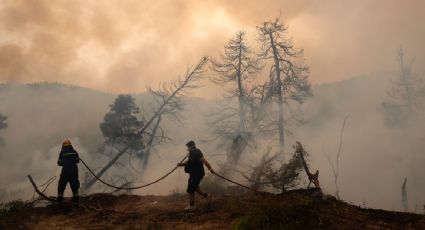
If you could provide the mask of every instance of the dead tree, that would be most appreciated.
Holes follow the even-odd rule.
[[[239,106],[238,110],[239,120],[238,132],[247,132],[246,93],[246,86],[244,86],[245,81],[251,78],[259,71],[258,62],[257,60],[253,58],[250,49],[246,43],[245,33],[240,30],[228,43],[225,47],[224,54],[221,55],[221,62],[213,59],[211,61],[211,69],[217,74],[210,79],[215,83],[225,87],[230,84],[231,85],[228,89],[228,98],[232,99],[236,97],[238,100]]]
[[[181,123],[181,119],[180,115],[184,108],[184,104],[180,96],[176,96],[173,100],[169,102],[167,106],[163,110],[163,111],[156,119],[153,126],[147,132],[148,136],[146,144],[146,149],[144,153],[143,165],[142,172],[146,169],[152,152],[157,145],[171,141],[172,139],[166,136],[165,132],[161,126],[161,122],[163,121],[163,117],[168,117],[176,123]],[[149,107],[157,107],[165,102],[175,87],[174,85],[164,84],[157,90],[149,89],[150,94],[155,104]],[[192,86],[195,87],[195,85]]]
[[[329,155],[325,152],[326,156],[327,159],[330,165],[334,176],[335,192],[335,196],[338,200],[340,199],[339,194],[339,186],[338,182],[339,174],[339,170],[340,158],[342,154],[343,134],[348,116],[346,116],[343,121],[343,122],[340,134],[339,144],[338,153],[337,151],[335,162],[332,161]]]
[[[273,96],[277,100],[278,112],[277,127],[279,138],[280,150],[283,151],[285,140],[285,120],[284,116],[285,110],[284,106],[291,100],[301,104],[307,97],[311,96],[310,84],[308,80],[309,74],[309,69],[303,62],[303,50],[295,48],[291,39],[287,38],[287,32],[288,28],[280,22],[280,18],[275,19],[277,20],[264,22],[261,26],[257,27],[259,34],[259,40],[261,44],[262,51],[260,57],[264,59],[271,59],[273,64],[271,65],[269,79],[270,77],[270,89]]]
[[[248,145],[248,142],[250,138],[250,134],[248,133],[241,133],[234,137],[230,146],[227,156],[229,163],[238,163],[241,156],[244,151]]]
[[[157,138],[156,135],[158,131],[160,128],[160,124],[162,119],[162,115],[159,115],[153,127],[152,132],[149,136],[149,139],[147,144],[145,154],[144,152],[143,164],[142,171],[146,170],[150,157],[151,152],[154,146],[155,139]]]
[[[6,129],[8,125],[7,124],[7,117],[0,113],[0,130],[5,129]],[[3,138],[0,137],[0,146],[4,145],[4,141]]]
[[[99,178],[116,163],[131,147],[133,143],[146,134],[146,131],[150,129],[152,124],[154,124],[161,115],[169,111],[174,107],[178,106],[181,104],[178,99],[185,94],[188,90],[193,89],[199,87],[196,83],[200,79],[203,72],[204,72],[203,68],[206,64],[208,60],[206,57],[203,57],[197,65],[191,68],[188,68],[183,78],[178,77],[178,80],[163,85],[162,91],[157,93],[162,95],[160,102],[158,106],[153,112],[150,118],[146,120],[143,127],[135,133],[134,137],[129,142],[127,145],[120,149],[118,153],[95,175]],[[90,188],[97,180],[94,176],[93,178],[87,180],[85,184],[83,184],[83,188],[86,189]]]
[[[400,71],[397,77],[393,80],[391,89],[387,91],[388,97],[382,104],[380,108],[384,116],[385,123],[388,127],[395,128],[402,127],[406,123],[413,113],[419,109],[422,110],[425,108],[425,86],[424,79],[416,75],[412,71],[412,64],[406,64],[404,58],[404,52],[401,47],[398,52],[398,58]]]
[[[319,174],[319,170],[316,170],[316,171],[313,175],[310,171],[307,163],[305,159],[305,156],[307,152],[304,149],[301,143],[300,142],[296,142],[296,145],[294,146],[295,150],[295,152],[299,154],[301,158],[302,164],[305,171],[309,180],[309,182],[308,186],[309,188],[312,182],[315,186],[315,188],[319,188],[320,190],[320,184],[318,178]]]
[[[408,203],[407,186],[407,178],[405,178],[403,183],[402,184],[401,190],[402,196],[402,201],[401,199],[403,209],[406,213],[408,210]]]
[[[252,132],[253,134],[257,133],[264,137],[268,136],[267,137],[275,135],[275,130],[274,125],[275,125],[270,115],[271,104],[273,95],[270,89],[270,82],[264,82],[266,83],[256,85],[250,89],[247,95],[247,104],[251,115],[250,115],[252,127],[255,127]]]
[[[246,147],[250,137],[247,119],[247,101],[246,82],[253,78],[260,69],[258,64],[258,60],[254,58],[250,49],[247,44],[244,32],[240,31],[225,46],[224,54],[221,55],[221,61],[211,59],[211,69],[217,74],[210,78],[215,83],[226,88],[227,86],[227,94],[225,98],[227,102],[226,108],[220,109],[220,114],[223,112],[230,115],[216,117],[213,122],[218,132],[221,136],[226,131],[226,135],[220,137],[226,140],[232,140],[231,146],[228,150],[228,161],[231,163],[237,163],[242,153]],[[239,107],[237,109],[229,108],[229,101],[237,97]],[[235,123],[234,118],[238,116],[238,125],[234,125]],[[226,126],[223,126],[223,120],[226,120]]]

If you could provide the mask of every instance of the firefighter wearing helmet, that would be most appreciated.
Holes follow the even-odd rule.
[[[63,199],[63,195],[67,184],[69,182],[73,195],[72,202],[79,202],[79,195],[78,191],[80,184],[78,178],[78,168],[77,164],[79,161],[78,153],[73,147],[69,139],[64,139],[61,150],[59,156],[58,162],[57,162],[59,166],[62,166],[62,168],[58,185],[58,195],[57,200],[62,203]]]

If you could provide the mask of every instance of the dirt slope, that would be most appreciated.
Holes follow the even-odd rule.
[[[421,215],[380,210],[363,209],[343,202],[337,201],[332,196],[326,196],[315,190],[298,190],[275,196],[246,194],[242,196],[228,195],[215,195],[210,203],[198,197],[197,211],[187,212],[182,211],[186,205],[186,196],[182,195],[162,196],[150,196],[95,194],[82,198],[79,207],[68,202],[61,206],[56,204],[43,207],[30,207],[27,203],[3,213],[0,220],[0,229],[158,229],[297,229],[425,229],[425,217]]]

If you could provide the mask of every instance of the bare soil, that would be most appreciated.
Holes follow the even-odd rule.
[[[195,211],[188,212],[183,210],[187,204],[187,198],[185,194],[180,194],[168,196],[151,196],[96,194],[81,198],[80,204],[76,205],[69,201],[61,205],[57,204],[51,204],[44,207],[33,207],[27,203],[23,207],[14,209],[2,215],[0,221],[0,229],[34,229],[38,230],[53,229],[190,229],[347,229],[425,229],[425,216],[417,214],[368,209],[364,209],[341,201],[337,201],[334,197],[323,195],[320,191],[313,189],[309,190],[297,190],[278,195],[258,195],[252,194],[234,195],[214,195],[211,203],[197,195],[197,207]]]

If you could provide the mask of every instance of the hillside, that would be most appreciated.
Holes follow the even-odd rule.
[[[49,178],[58,174],[60,169],[56,163],[61,142],[65,138],[70,138],[82,157],[88,161],[94,167],[105,165],[109,158],[96,152],[99,146],[104,140],[99,125],[103,120],[104,115],[109,111],[109,105],[112,104],[117,95],[81,87],[56,83],[34,83],[32,84],[0,84],[0,112],[8,117],[8,128],[1,131],[0,135],[5,141],[5,146],[0,146],[0,202],[18,199],[27,199],[31,194],[31,190],[28,186],[26,179],[21,176],[29,173],[42,178]],[[164,118],[163,124],[166,135],[173,139],[172,147],[175,151],[174,143],[184,143],[189,138],[195,136],[194,128],[187,128],[183,136],[179,131],[184,124],[172,124],[169,118]],[[189,114],[194,110],[199,110],[199,100],[195,98],[188,98],[186,108]],[[144,105],[151,106],[144,100],[146,94],[136,94],[135,98],[138,106]],[[174,158],[181,158],[180,151],[167,158],[167,163],[174,165]],[[156,153],[152,158],[152,162],[156,160],[164,153],[169,153],[163,147],[160,153]],[[119,167],[110,171],[115,175],[122,173],[123,169]],[[192,116],[198,123],[203,113],[196,113],[197,117]],[[80,171],[80,175],[84,175],[85,171]],[[168,168],[169,164],[161,167]],[[160,158],[161,164],[165,162]],[[126,163],[128,159],[123,159]]]
[[[361,208],[341,201],[336,201],[334,197],[323,195],[319,190],[311,189],[309,190],[295,190],[279,195],[230,194],[214,195],[211,204],[204,200],[199,201],[196,210],[192,212],[182,211],[187,201],[183,194],[176,194],[168,196],[148,196],[126,195],[115,196],[107,194],[94,194],[82,198],[80,207],[68,203],[63,205],[51,204],[44,207],[33,207],[28,203],[15,203],[12,209],[7,212],[3,212],[0,221],[0,229],[233,229],[391,229],[425,229],[425,219],[424,215]]]
[[[401,183],[408,177],[409,211],[423,213],[425,182],[421,177],[425,172],[423,165],[425,161],[423,129],[423,122],[404,130],[391,130],[384,126],[382,116],[378,109],[390,84],[388,73],[374,76],[358,77],[344,81],[313,86],[314,96],[301,106],[301,110],[307,122],[300,126],[288,127],[287,146],[290,153],[292,144],[299,139],[308,149],[311,167],[320,170],[320,180],[324,191],[333,195],[334,189],[333,173],[325,154],[333,157],[337,150],[341,125],[345,116],[349,116],[344,133],[340,173],[340,194],[343,199],[358,205],[389,210],[402,210],[401,201]],[[36,83],[22,85],[0,85],[0,112],[8,117],[8,128],[0,132],[7,145],[0,147],[0,202],[21,199],[27,200],[32,196],[32,190],[25,177],[28,173],[42,181],[59,174],[60,169],[56,163],[61,141],[70,137],[82,157],[92,168],[102,167],[109,159],[95,151],[104,140],[98,126],[117,95],[85,88],[55,83]],[[184,143],[191,139],[197,141],[213,167],[218,167],[225,157],[223,150],[217,149],[218,141],[210,141],[213,129],[208,122],[214,105],[214,101],[205,99],[187,97],[185,101],[185,110],[181,124],[169,119],[164,119],[164,131],[174,140],[157,148],[150,164],[144,174],[134,179],[135,183],[152,180],[176,164],[184,155]],[[138,196],[148,194],[167,195],[173,191],[184,191],[185,187],[178,182],[186,179],[183,171],[171,175],[170,183],[164,184],[138,192]],[[247,170],[255,164],[263,152],[259,149],[247,152],[243,158],[243,170]],[[114,167],[107,176],[127,176],[128,172],[119,167]],[[135,96],[138,105],[145,104],[143,93]],[[55,194],[55,189],[52,185],[46,193]],[[84,168],[80,167],[81,178],[86,174]],[[109,191],[102,188],[91,192]]]

